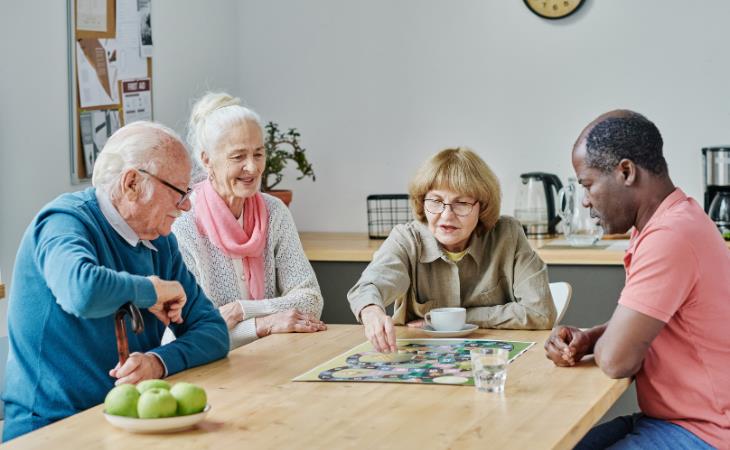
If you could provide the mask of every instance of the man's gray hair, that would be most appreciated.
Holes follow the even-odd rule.
[[[112,198],[116,198],[120,191],[120,180],[123,173],[129,169],[144,169],[156,175],[159,168],[165,164],[168,156],[164,150],[171,148],[173,144],[178,144],[184,149],[183,142],[176,132],[162,124],[145,121],[139,121],[128,124],[116,131],[108,140],[98,156],[93,169],[92,183],[97,189],[106,193]],[[152,193],[151,181],[145,176],[141,185],[144,199],[149,199]]]

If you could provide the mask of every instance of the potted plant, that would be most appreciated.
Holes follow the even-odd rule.
[[[277,124],[270,121],[265,127],[266,133],[265,139],[266,165],[262,178],[262,191],[280,198],[288,206],[292,198],[292,190],[278,190],[274,189],[283,179],[283,171],[289,161],[295,162],[301,175],[297,177],[297,181],[309,176],[314,181],[316,180],[312,166],[308,161],[305,154],[305,150],[299,143],[300,134],[294,127],[285,132],[280,131]]]

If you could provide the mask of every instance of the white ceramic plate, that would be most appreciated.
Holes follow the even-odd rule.
[[[430,336],[438,338],[444,338],[461,337],[466,336],[478,329],[478,326],[474,324],[465,324],[461,330],[453,331],[440,331],[434,330],[431,326],[427,325],[422,328],[422,331]]]
[[[192,427],[203,420],[212,407],[208,404],[202,412],[190,415],[165,418],[151,419],[142,419],[120,416],[111,415],[104,413],[106,420],[113,425],[124,430],[135,433],[166,433],[180,431]]]

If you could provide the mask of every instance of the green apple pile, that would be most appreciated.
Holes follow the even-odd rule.
[[[191,383],[180,382],[172,386],[164,380],[154,379],[140,382],[136,385],[124,384],[114,387],[107,395],[104,402],[106,414],[146,419],[189,415],[202,412],[207,403],[207,396],[204,389]]]

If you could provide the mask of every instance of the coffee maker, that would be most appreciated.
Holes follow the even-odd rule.
[[[730,145],[723,147],[710,147],[702,148],[703,160],[703,179],[705,192],[704,193],[704,206],[705,212],[709,212],[710,206],[716,195],[721,192],[730,192]]]
[[[561,220],[557,213],[558,208],[555,199],[558,192],[563,186],[561,180],[556,175],[542,172],[521,173],[521,182],[515,207],[515,218],[520,221],[528,237],[537,238],[549,237],[556,234],[556,225]]]

